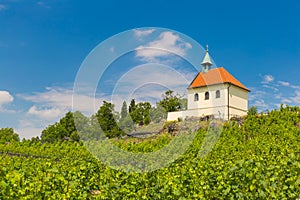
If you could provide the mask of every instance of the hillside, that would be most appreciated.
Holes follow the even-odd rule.
[[[74,142],[58,142],[54,144],[29,141],[0,144],[0,199],[107,199],[267,199],[293,199],[300,198],[300,107],[287,107],[272,111],[265,115],[250,114],[241,125],[234,121],[225,123],[215,145],[203,147],[204,138],[215,137],[214,132],[208,131],[209,124],[199,129],[195,134],[195,138],[187,151],[174,162],[167,167],[150,172],[140,173],[126,173],[106,166],[91,155],[82,144]],[[148,152],[155,151],[170,143],[176,136],[164,133],[155,137],[144,139],[133,138],[121,139],[109,139],[123,149],[134,152]],[[214,148],[206,154],[202,154],[206,148]]]

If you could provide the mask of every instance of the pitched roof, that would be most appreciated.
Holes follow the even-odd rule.
[[[198,74],[188,87],[190,88],[194,88],[201,87],[205,86],[218,84],[225,83],[230,83],[245,90],[250,91],[250,90],[241,83],[235,78],[227,71],[222,67],[218,68],[212,69],[205,73],[201,72],[198,73]]]
[[[210,56],[208,52],[208,50],[207,50],[203,60],[201,64],[202,65],[211,65],[209,66],[213,65],[212,60],[211,62]]]

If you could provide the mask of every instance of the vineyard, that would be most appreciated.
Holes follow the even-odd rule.
[[[279,110],[274,110],[265,115],[250,114],[242,124],[232,121],[225,123],[221,134],[216,144],[206,156],[199,156],[203,141],[209,129],[209,123],[198,130],[192,143],[185,153],[169,166],[155,171],[142,173],[126,173],[106,166],[91,155],[81,142],[72,142],[68,141],[52,143],[44,143],[31,141],[15,142],[0,144],[0,199],[296,199],[300,198],[300,107],[286,107]],[[174,137],[166,132],[153,138],[143,139],[132,138],[124,139],[110,139],[115,145],[128,151],[137,152],[150,152],[155,151],[170,143]]]

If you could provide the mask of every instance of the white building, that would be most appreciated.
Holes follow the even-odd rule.
[[[168,121],[177,120],[179,118],[184,119],[187,117],[201,117],[210,115],[214,115],[215,118],[219,118],[229,120],[231,117],[247,115],[248,107],[248,93],[251,91],[241,83],[222,67],[211,69],[212,64],[207,48],[205,56],[201,65],[203,66],[202,71],[197,74],[197,75],[188,87],[187,91],[188,93],[188,109],[184,111],[172,112],[168,112]]]

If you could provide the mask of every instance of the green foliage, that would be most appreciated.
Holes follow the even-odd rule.
[[[253,116],[251,115],[257,115],[258,113],[257,107],[255,106],[251,106],[253,107],[250,107],[248,111],[248,115],[249,115]]]
[[[75,141],[79,141],[79,137],[77,132],[74,120],[74,117],[72,112],[68,112],[64,117],[60,119],[60,121],[52,125],[50,125],[45,129],[42,132],[41,137],[41,141],[45,142],[49,142],[52,143],[57,141],[61,141],[64,139],[69,140],[72,134],[72,138],[71,139]]]
[[[136,108],[135,99],[132,99],[129,106],[129,113],[133,112],[135,109]]]
[[[188,104],[187,98],[179,98],[180,108],[180,110],[187,110],[187,106]]]
[[[118,124],[120,128],[123,132],[128,133],[132,132],[132,131],[134,127],[134,123],[131,118],[130,115],[127,115],[125,118],[120,120],[119,124]]]
[[[104,101],[103,100],[103,104],[97,112],[96,115],[100,126],[103,131],[107,137],[112,138],[112,137],[116,137],[122,134],[122,133],[117,124],[115,119],[114,112],[114,105],[111,103]]]
[[[226,122],[216,144],[210,153],[205,156],[198,156],[203,149],[203,141],[206,136],[214,138],[214,132],[206,132],[206,129],[200,129],[197,133],[193,142],[184,154],[169,166],[152,172],[142,173],[127,173],[115,170],[103,164],[92,156],[86,148],[78,143],[59,142],[55,143],[32,143],[28,141],[6,144],[0,144],[0,199],[298,199],[300,192],[300,130],[298,126],[300,119],[300,108],[286,106],[278,110],[274,110],[265,115],[258,115],[246,118],[244,124],[240,125],[235,122]],[[109,139],[115,144],[122,149],[133,152],[154,152],[168,145],[175,136],[165,133],[154,138],[144,139],[131,138],[127,139]],[[212,140],[208,140],[204,148],[209,147]]]
[[[121,119],[124,119],[128,114],[127,108],[127,104],[126,101],[123,101],[122,107],[121,110]]]
[[[148,102],[141,102],[137,104],[133,103],[135,104],[132,103],[130,109],[130,114],[132,121],[136,123],[137,124],[142,125],[146,124],[146,121],[149,125],[150,121],[150,118],[149,113],[151,108],[151,104]]]
[[[3,144],[1,143],[14,142],[14,141],[19,142],[20,140],[18,134],[14,133],[14,132],[13,128],[1,128],[0,131],[0,143]]]
[[[149,112],[150,117],[151,121],[156,122],[154,123],[158,123],[162,121],[162,120],[166,120],[167,118],[167,113],[163,107],[157,103],[156,107],[152,107]]]
[[[168,90],[168,92],[167,90],[163,96],[163,98],[159,103],[159,105],[163,107],[166,111],[167,112],[171,112],[180,110],[184,105],[182,105],[183,101],[181,103],[180,98],[178,95],[174,95],[172,90]]]

